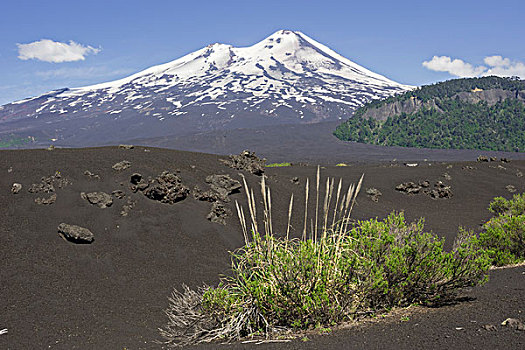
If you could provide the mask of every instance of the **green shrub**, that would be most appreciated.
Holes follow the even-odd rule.
[[[432,234],[423,232],[423,221],[407,224],[402,214],[393,213],[385,220],[375,219],[353,223],[349,220],[362,179],[357,186],[351,185],[343,196],[341,181],[334,193],[334,181],[328,179],[321,214],[318,214],[320,178],[318,169],[314,232],[307,235],[306,229],[308,221],[306,215],[302,239],[290,239],[288,235],[289,225],[285,237],[278,237],[272,233],[270,191],[262,180],[264,232],[259,232],[255,212],[255,199],[245,183],[248,200],[249,226],[245,223],[244,209],[237,207],[246,243],[244,247],[232,253],[232,270],[217,287],[207,287],[196,292],[187,288],[182,292],[174,291],[167,313],[171,322],[161,332],[169,344],[183,344],[237,339],[247,336],[271,334],[286,329],[322,328],[350,319],[363,312],[375,311],[396,306],[407,306],[414,303],[437,303],[452,299],[462,288],[484,283],[489,265],[487,255],[478,246],[473,233],[462,231],[451,252],[443,252],[443,241]],[[288,217],[290,223],[293,201],[292,195]],[[247,227],[252,227],[250,238]],[[335,193],[335,203],[331,205]],[[306,186],[308,199],[308,180]]]
[[[507,200],[501,197],[497,197],[490,203],[489,208],[496,216],[483,225],[483,230],[479,236],[479,245],[485,249],[489,255],[492,264],[496,266],[500,266],[517,263],[525,260],[525,193],[516,195],[511,200]]]
[[[287,167],[292,166],[292,164],[288,162],[284,162],[280,163],[272,163],[265,166],[267,167]]]

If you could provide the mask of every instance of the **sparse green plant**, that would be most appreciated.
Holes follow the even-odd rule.
[[[263,177],[261,183],[262,207],[262,221],[258,221],[257,201],[252,190],[243,181],[248,205],[246,215],[243,207],[235,203],[246,245],[232,254],[232,270],[217,287],[205,287],[194,292],[185,286],[183,292],[173,291],[168,311],[169,325],[160,331],[169,344],[184,344],[238,339],[249,336],[271,336],[285,330],[317,328],[324,329],[362,314],[369,314],[395,306],[406,306],[416,303],[438,303],[452,298],[462,288],[484,283],[489,265],[486,254],[477,247],[472,234],[467,232],[460,235],[451,253],[443,251],[443,241],[432,234],[423,232],[423,221],[407,224],[402,213],[393,213],[385,220],[350,221],[350,217],[364,177],[344,190],[341,179],[335,187],[335,179],[327,179],[323,196],[320,195],[321,181],[318,167],[315,188],[314,218],[308,218],[310,184],[306,180],[304,224],[301,238],[290,238],[290,228],[294,199],[292,194],[288,212],[288,224],[283,238],[274,234],[272,223],[271,193]]]
[[[287,167],[292,166],[292,163],[287,162],[284,162],[280,163],[272,163],[265,166],[267,167]]]
[[[488,251],[492,265],[500,266],[517,263],[525,260],[525,193],[516,195],[510,200],[500,197],[495,198],[489,205],[489,210],[497,215],[483,225],[483,230],[479,236],[479,245]]]

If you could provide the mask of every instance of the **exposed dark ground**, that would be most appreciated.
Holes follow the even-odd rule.
[[[246,149],[250,150],[262,155],[272,162],[281,162],[288,161],[336,164],[340,162],[372,162],[398,160],[411,160],[451,161],[474,160],[480,154],[508,157],[525,160],[525,153],[493,152],[474,150],[449,150],[394,147],[385,147],[352,142],[339,141],[332,133],[340,122],[324,122],[322,123],[268,126],[255,129],[236,129],[216,131],[187,135],[181,135],[129,141],[134,144],[169,148],[183,150],[217,154],[237,154]]]
[[[145,176],[154,176],[165,170],[179,169],[183,183],[191,189],[196,185],[207,190],[204,180],[209,174],[228,174],[240,180],[239,171],[227,167],[218,161],[221,156],[152,148],[147,153],[142,146],[131,150],[108,148],[0,151],[0,262],[0,329],[7,328],[8,334],[0,335],[0,349],[142,349],[159,348],[157,328],[167,323],[164,314],[172,288],[185,283],[192,287],[217,283],[220,274],[228,271],[230,251],[242,245],[242,235],[236,216],[230,216],[225,226],[205,220],[211,204],[190,197],[173,205],[161,204],[129,189],[130,174],[138,172]],[[385,216],[393,210],[404,210],[408,220],[426,217],[426,227],[446,239],[446,246],[450,248],[459,225],[478,231],[480,223],[491,217],[487,207],[492,198],[500,195],[510,198],[506,185],[513,185],[519,193],[525,191],[525,177],[517,177],[518,170],[525,174],[525,161],[479,163],[475,162],[422,162],[416,167],[407,167],[400,163],[353,163],[346,167],[334,167],[335,162],[365,159],[342,158],[334,153],[323,161],[322,177],[342,177],[345,183],[355,182],[363,172],[366,178],[353,217],[359,219]],[[324,336],[309,336],[310,341],[260,345],[209,345],[196,348],[349,349],[419,348],[442,349],[517,349],[525,347],[525,333],[498,326],[505,318],[514,317],[525,321],[525,266],[492,271],[489,283],[466,293],[471,300],[436,309],[421,309],[410,315],[408,322],[397,318],[339,330]],[[284,228],[290,192],[296,195],[294,235],[301,233],[301,205],[306,177],[314,180],[316,168],[312,158],[312,165],[265,169],[272,190],[274,226],[278,232]],[[395,186],[403,182],[421,180],[442,181],[452,186],[453,198],[434,200],[423,194],[410,196],[394,191]],[[28,193],[28,187],[57,171],[73,183],[56,191],[57,201],[50,205],[37,205],[33,199],[47,195]],[[62,222],[87,227],[95,234],[95,241],[88,245],[76,245],[61,239],[56,228]],[[109,193],[120,189],[126,193],[125,199],[114,199],[112,207],[101,209],[80,198],[80,192],[101,191]],[[309,161],[276,146],[273,156],[265,154],[271,161]],[[375,187],[384,194],[375,203],[364,193],[368,187]],[[112,169],[112,165],[121,160],[131,161],[131,167],[121,172]],[[129,198],[137,202],[126,218],[119,214]],[[227,207],[233,209],[235,200],[245,204],[244,192],[232,195]],[[396,151],[378,150],[383,156],[370,155],[371,160],[389,159]],[[486,152],[462,153],[460,160],[473,159]],[[24,185],[20,193],[12,194],[10,190],[14,181]],[[254,187],[261,177],[245,174],[249,183]],[[84,175],[85,169],[101,176],[100,181]],[[485,324],[497,325],[497,332],[480,329]],[[289,182],[293,176],[299,177],[299,186]],[[446,180],[443,173],[448,173],[452,180]]]

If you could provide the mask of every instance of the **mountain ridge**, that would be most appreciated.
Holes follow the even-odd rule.
[[[43,141],[56,140],[57,145],[80,146],[105,144],[109,141],[124,141],[129,139],[186,134],[216,130],[283,124],[314,123],[340,119],[368,101],[388,97],[414,88],[397,83],[358,65],[300,32],[282,30],[251,46],[238,48],[224,44],[212,44],[172,61],[146,69],[123,79],[77,88],[54,90],[43,95],[0,106],[0,138],[8,133]]]

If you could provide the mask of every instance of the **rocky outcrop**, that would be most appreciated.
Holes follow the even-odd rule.
[[[218,198],[225,202],[229,201],[228,195],[239,192],[242,187],[241,183],[237,180],[233,179],[228,175],[211,175],[206,177],[206,181],[210,186],[211,190],[218,194]]]
[[[146,180],[143,178],[141,174],[136,173],[132,175],[130,180],[131,184],[131,190],[134,192],[140,191],[147,197],[153,200],[168,204],[173,204],[185,199],[189,193],[189,188],[183,184],[181,179],[177,174],[165,171],[155,178]]]
[[[402,113],[411,114],[418,111],[423,108],[430,109],[435,109],[438,111],[442,111],[439,107],[439,98],[435,98],[425,102],[415,97],[410,97],[409,99],[402,101],[398,101],[387,103],[376,108],[372,107],[367,109],[362,116],[364,119],[372,118],[378,120],[385,120],[388,118]],[[483,90],[459,93],[451,97],[451,99],[457,98],[464,102],[476,104],[482,101],[486,102],[490,106],[509,98],[517,99],[525,103],[525,91],[518,91],[520,92],[498,89],[492,89],[490,90]]]
[[[65,223],[61,223],[58,227],[58,233],[65,239],[69,241],[77,244],[81,244],[92,243],[94,240],[94,235],[89,229],[85,228],[75,225],[70,225]]]
[[[239,170],[247,171],[253,174],[260,176],[264,173],[266,159],[262,159],[257,157],[254,152],[246,151],[246,150],[237,155],[230,155],[228,160],[221,159],[221,162],[232,168]]]

